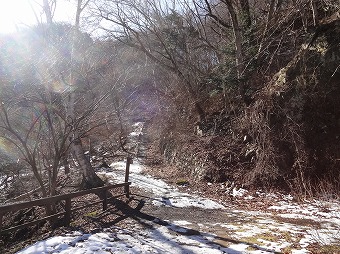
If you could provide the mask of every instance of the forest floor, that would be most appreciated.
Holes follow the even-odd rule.
[[[320,201],[316,200],[297,202],[290,196],[277,193],[266,193],[258,191],[253,193],[224,184],[214,184],[208,183],[194,184],[180,179],[168,168],[162,169],[142,166],[137,159],[131,166],[130,180],[132,184],[132,196],[128,201],[115,201],[115,207],[102,214],[95,214],[87,217],[88,224],[80,230],[73,230],[69,228],[63,228],[53,232],[46,239],[36,242],[16,253],[22,254],[43,253],[179,253],[227,253],[231,254],[250,253],[291,253],[295,254],[310,253],[340,253],[340,206],[338,200]],[[110,183],[123,182],[126,162],[115,162],[110,165],[110,169],[102,169],[97,173],[107,179]]]

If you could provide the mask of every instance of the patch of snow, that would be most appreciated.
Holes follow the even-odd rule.
[[[136,122],[134,125],[133,123],[134,131],[129,134],[129,136],[135,137],[136,136],[142,135],[143,134],[142,129],[143,131],[144,122]]]
[[[172,196],[166,197],[156,198],[152,203],[157,206],[162,206],[183,207],[191,207],[189,206],[207,209],[224,209],[224,206],[221,205],[214,201],[185,193],[176,193],[174,192]]]
[[[289,194],[287,195],[283,195],[283,197],[282,197],[284,200],[291,201],[293,200],[293,196]]]
[[[229,248],[234,250],[234,252],[226,252],[229,254],[238,254],[247,253],[247,251],[246,251],[249,246],[250,245],[244,244],[233,244],[229,246]]]
[[[339,243],[340,235],[340,228],[336,229],[332,229],[330,228],[328,229],[321,229],[307,230],[307,231],[309,234],[309,238],[310,238],[315,242],[317,242],[321,244],[322,245],[329,245]]]
[[[255,198],[254,197],[250,195],[247,196],[243,198],[246,200],[250,200]]]
[[[268,207],[268,209],[279,210],[286,210],[299,208],[295,205],[290,205],[284,202],[280,202],[279,205],[275,205]]]
[[[262,193],[262,196],[266,196],[266,198],[270,198],[277,199],[278,197],[279,196],[273,193]]]
[[[119,173],[115,174],[117,175],[115,176],[120,178],[120,180],[124,179],[125,175],[120,177],[119,175],[122,173],[126,174],[125,173],[126,165],[126,161],[122,161],[118,162],[115,162],[109,165],[111,168],[116,169]],[[130,177],[131,175],[132,174],[137,174],[141,173],[143,169],[138,160],[131,164],[130,165]]]
[[[231,195],[235,197],[241,197],[245,195],[248,191],[244,189],[240,188],[241,189],[233,188],[232,193]]]
[[[144,124],[144,122],[137,122],[132,125],[132,126],[142,128]]]
[[[245,237],[249,237],[256,236],[256,235],[264,233],[269,231],[269,229],[264,229],[259,227],[255,225],[247,224],[242,226],[242,231],[236,231],[235,234],[239,237],[243,238]]]
[[[183,221],[181,220],[179,221],[174,221],[173,223],[177,225],[184,226],[191,225],[192,223],[187,221]]]
[[[310,251],[307,250],[303,248],[303,249],[297,250],[293,250],[292,249],[291,254],[310,254]]]
[[[138,132],[132,132],[128,135],[131,136],[138,136],[142,133]]]
[[[155,179],[149,175],[141,175],[143,168],[139,163],[137,159],[133,164],[130,165],[130,174],[129,179],[132,183],[132,185],[145,190],[152,193],[156,196],[153,202],[154,205],[161,206],[186,207],[190,206],[209,209],[223,209],[224,206],[214,201],[194,195],[182,192],[180,192],[178,188],[169,185],[163,181],[159,179]],[[110,167],[114,168],[113,172],[104,172],[106,176],[112,179],[118,183],[124,181],[125,177],[125,169],[126,165],[125,162],[115,162],[110,165]]]
[[[312,236],[308,235],[305,235],[299,242],[300,246],[303,248],[307,247],[313,240]]]
[[[102,233],[88,234],[81,234],[83,235],[74,234],[52,237],[43,241],[38,242],[16,253],[19,254],[46,254],[50,253],[71,254],[75,254],[96,253],[100,254],[121,253],[172,253],[176,254],[189,253],[199,253],[203,254],[208,253],[214,254],[227,253],[234,253],[229,252],[230,248],[223,248],[217,245],[213,245],[205,236],[197,235],[190,236],[178,235],[173,235],[173,225],[167,227],[163,226],[156,229],[145,229],[139,234],[140,230],[131,231],[115,227],[104,229]]]

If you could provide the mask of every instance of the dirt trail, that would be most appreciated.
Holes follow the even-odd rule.
[[[171,171],[160,173],[153,168],[149,168],[143,165],[143,160],[135,159],[130,170],[130,180],[132,184],[133,195],[137,208],[130,213],[135,220],[150,227],[157,227],[166,225],[172,234],[193,235],[201,235],[222,246],[230,248],[230,253],[309,253],[309,249],[322,253],[322,246],[338,246],[340,241],[340,208],[339,201],[321,202],[306,202],[302,204],[298,204],[289,196],[278,194],[256,193],[255,197],[243,190],[232,189],[226,186],[209,186],[209,189],[219,189],[214,195],[207,195],[217,201],[203,197],[205,193],[198,194],[193,186],[182,187],[171,184],[175,182],[174,177]],[[110,165],[112,169],[110,172],[105,171],[99,172],[112,183],[124,181],[125,162],[115,162]],[[141,154],[140,149],[144,154],[146,142],[139,144],[143,137],[143,123],[137,123],[133,126],[137,129],[132,133],[130,139],[135,143],[133,147],[138,148],[135,154]],[[232,202],[227,202],[222,197],[228,196]],[[340,248],[338,247],[334,253],[340,253]],[[323,253],[333,253],[327,250]],[[160,178],[167,178],[167,182]]]
[[[140,253],[176,253],[210,253],[226,253],[231,254],[254,253],[290,253],[295,254],[314,253],[340,253],[340,208],[339,201],[334,200],[330,202],[311,201],[299,204],[295,203],[289,196],[256,192],[251,194],[245,190],[235,188],[220,184],[205,183],[210,192],[197,188],[193,185],[181,186],[176,185],[176,176],[170,171],[159,172],[159,169],[146,167],[141,160],[135,159],[130,168],[130,177],[132,194],[130,200],[114,200],[112,205],[106,212],[97,212],[102,209],[98,206],[96,211],[87,211],[73,221],[74,229],[83,231],[98,238],[93,244],[97,245],[105,240],[101,238],[106,231],[115,234],[121,234],[117,241],[111,238],[108,248],[123,246],[127,252],[136,247]],[[119,183],[124,181],[126,163],[122,161],[111,163],[110,168],[99,169],[98,174],[110,183]],[[142,124],[135,124],[137,131],[132,133],[130,139],[139,142],[142,129]],[[65,235],[70,233],[70,228],[53,231],[51,235]],[[137,155],[144,146],[134,143],[131,147],[135,149]],[[75,244],[66,248],[73,248]],[[76,246],[81,247],[81,242]]]
[[[143,224],[156,228],[162,225],[167,225],[172,234],[191,235],[200,235],[223,247],[240,251],[235,253],[309,253],[307,249],[321,248],[321,244],[326,245],[336,245],[340,235],[340,209],[338,203],[332,203],[332,210],[325,210],[326,203],[318,207],[316,203],[299,205],[287,199],[283,200],[279,197],[273,201],[277,206],[270,209],[258,211],[245,210],[233,204],[223,206],[218,203],[198,195],[183,192],[174,186],[145,173],[145,168],[136,161],[131,167],[130,179],[132,183],[133,196],[136,202],[140,203],[137,214],[133,215]],[[108,178],[118,182],[122,180],[124,172],[124,162],[111,164],[114,169],[112,172],[101,172]],[[242,202],[249,202],[256,203],[250,196],[233,197]],[[272,198],[272,194],[268,195],[268,199]]]

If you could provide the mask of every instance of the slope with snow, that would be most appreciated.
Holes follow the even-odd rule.
[[[238,221],[228,222],[221,222],[207,221],[203,223],[198,223],[191,221],[168,221],[166,225],[161,225],[156,221],[148,227],[140,225],[134,225],[129,229],[123,229],[115,226],[104,229],[100,232],[91,234],[84,234],[80,232],[73,232],[67,235],[53,237],[35,244],[19,252],[21,254],[46,253],[228,253],[232,254],[249,253],[266,253],[281,252],[288,249],[294,254],[310,253],[307,249],[310,244],[317,241],[327,244],[335,244],[340,236],[340,216],[338,204],[333,205],[333,211],[325,212],[319,202],[307,203],[299,205],[292,202],[288,196],[285,200],[277,200],[277,204],[269,207],[268,211],[261,211],[253,212],[236,209],[227,208],[211,200],[181,192],[176,188],[159,179],[155,179],[149,175],[143,175],[143,167],[136,161],[131,167],[131,180],[134,186],[145,190],[153,196],[153,205],[178,208],[193,207],[206,210],[217,209],[226,217],[240,218]],[[100,172],[115,181],[120,182],[124,179],[125,166],[124,162],[110,164],[115,170],[111,172]],[[250,199],[247,191],[234,189],[232,194],[241,198]],[[309,225],[295,224],[294,219],[304,221],[315,221],[319,225],[314,228]]]
[[[235,254],[248,253],[252,254],[267,253],[284,253],[301,254],[310,253],[308,247],[318,242],[319,246],[331,244],[336,247],[340,242],[340,209],[339,202],[335,200],[331,202],[307,201],[302,204],[294,203],[290,196],[261,193],[256,194],[273,200],[274,204],[265,211],[247,211],[230,206],[226,207],[212,200],[187,193],[183,193],[179,189],[149,175],[143,173],[143,166],[136,159],[130,168],[130,180],[133,186],[137,187],[150,196],[149,205],[157,209],[165,209],[183,214],[182,218],[191,218],[187,220],[168,220],[161,222],[156,220],[140,223],[134,220],[126,222],[132,225],[125,229],[115,226],[98,230],[94,233],[71,232],[66,235],[53,237],[36,243],[18,252],[19,254],[62,253],[80,254],[85,253],[185,253],[224,253]],[[125,161],[112,163],[110,166],[113,170],[102,169],[98,174],[104,176],[112,183],[124,182]],[[246,190],[234,188],[228,192],[235,197],[244,201],[254,199]],[[137,130],[132,133],[132,137],[140,136],[142,129],[142,124],[135,124]],[[188,211],[194,213],[199,211],[203,218],[197,219],[192,216],[187,216]],[[213,211],[218,214],[214,217],[207,216]],[[335,249],[340,253],[340,248]]]

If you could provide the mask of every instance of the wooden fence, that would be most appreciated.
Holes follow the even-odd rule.
[[[92,206],[98,204],[102,202],[103,210],[106,210],[108,205],[108,191],[115,188],[124,187],[124,190],[122,194],[111,197],[109,198],[117,198],[123,196],[129,197],[130,192],[129,187],[132,183],[128,181],[129,179],[129,169],[132,162],[132,158],[127,158],[125,176],[125,182],[120,184],[110,185],[105,186],[66,194],[43,198],[31,201],[16,203],[0,206],[0,235],[6,233],[17,230],[40,223],[41,222],[55,219],[59,217],[64,216],[64,225],[69,225],[71,218],[72,212]],[[19,225],[6,228],[2,228],[4,215],[9,212],[14,212],[25,209],[39,206],[40,207],[51,207],[64,200],[64,211],[50,215],[44,217],[36,220],[24,223]],[[96,194],[102,198],[100,200],[89,204],[72,208],[72,199],[74,198],[83,196],[90,194]]]

